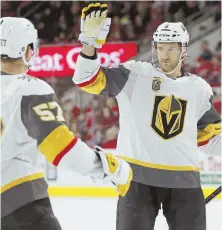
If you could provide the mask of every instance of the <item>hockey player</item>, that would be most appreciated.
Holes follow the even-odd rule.
[[[0,19],[1,49],[1,218],[2,230],[61,230],[60,225],[53,213],[47,191],[47,184],[44,178],[44,155],[47,160],[54,165],[75,171],[81,174],[90,176],[94,179],[103,179],[111,181],[116,187],[118,193],[123,197],[129,188],[130,182],[132,178],[132,172],[128,163],[121,159],[104,152],[101,148],[97,147],[93,150],[84,143],[71,132],[66,125],[62,110],[57,102],[53,89],[46,82],[27,75],[26,73],[33,60],[38,54],[38,43],[37,32],[32,23],[24,18],[6,17]]]
[[[182,23],[170,23],[166,22],[160,25],[153,36],[153,62],[128,61],[117,68],[105,68],[100,66],[97,59],[97,51],[105,42],[109,29],[111,21],[106,15],[107,11],[106,5],[92,4],[82,10],[81,32],[79,39],[83,46],[77,61],[73,82],[85,91],[92,94],[101,94],[111,97],[116,97],[119,106],[120,116],[120,130],[118,138],[117,150],[121,157],[130,163],[134,173],[134,178],[128,193],[124,198],[120,197],[118,201],[117,216],[117,230],[149,230],[154,229],[155,220],[161,205],[170,230],[206,230],[206,219],[204,198],[200,183],[200,169],[198,159],[198,153],[202,151],[213,155],[220,154],[221,136],[221,118],[214,108],[212,102],[213,95],[211,87],[200,77],[190,74],[185,74],[182,70],[183,64],[187,57],[187,48],[189,40],[189,36],[186,29]],[[202,146],[198,148],[198,143]]]

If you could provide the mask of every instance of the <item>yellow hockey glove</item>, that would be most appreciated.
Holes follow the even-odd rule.
[[[83,44],[88,46],[92,45],[96,48],[101,48],[104,43],[109,32],[111,22],[111,18],[107,18],[107,4],[102,4],[98,3],[94,4],[92,3],[88,5],[88,7],[83,8],[82,12],[81,21],[81,33],[79,36],[79,41]]]
[[[133,177],[133,173],[131,168],[129,164],[125,161],[115,156],[110,153],[106,153],[101,147],[95,145],[94,149],[95,153],[100,157],[105,175],[106,175],[104,179],[107,181],[110,181],[115,185],[116,189],[120,196],[125,196],[127,192],[129,189],[131,181]]]

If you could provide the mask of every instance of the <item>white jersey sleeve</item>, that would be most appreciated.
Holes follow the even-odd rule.
[[[211,155],[221,155],[221,134],[222,130],[221,123],[221,118],[219,114],[216,110],[213,105],[213,92],[211,86],[204,80],[200,78],[199,80],[200,82],[201,92],[199,96],[200,100],[202,104],[201,108],[199,112],[199,120],[197,125],[198,131],[198,144],[200,149],[204,152]]]
[[[63,116],[63,112],[58,103],[53,90],[46,82],[37,79],[26,83],[21,100],[21,118],[22,124],[26,130],[27,136],[36,140],[38,149],[46,158],[51,163],[56,166],[69,168],[84,175],[90,174],[91,176],[99,174],[102,176],[104,175],[101,162],[97,155],[84,143],[71,132],[67,126],[65,119]],[[19,141],[25,141],[24,139]]]
[[[89,93],[94,94],[101,94],[112,97],[116,96],[121,92],[129,78],[132,76],[132,73],[138,73],[142,72],[144,68],[143,62],[131,60],[126,62],[115,68],[106,68],[99,65],[97,53],[92,57],[87,56],[82,53],[80,53],[77,60],[75,72],[73,78],[73,82],[83,90]]]

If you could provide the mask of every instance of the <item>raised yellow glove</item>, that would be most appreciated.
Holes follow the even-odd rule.
[[[125,196],[127,192],[129,189],[131,181],[133,177],[133,173],[131,168],[129,164],[125,161],[115,156],[110,153],[106,153],[101,147],[95,145],[94,149],[95,153],[100,157],[105,175],[106,175],[104,179],[107,181],[110,181],[115,185],[116,189],[120,196]]]
[[[102,4],[98,3],[94,4],[92,3],[88,5],[88,7],[83,8],[82,12],[81,21],[81,33],[79,36],[79,41],[83,44],[88,46],[92,45],[96,48],[101,48],[105,41],[108,34],[111,22],[111,18],[107,18],[107,4]]]

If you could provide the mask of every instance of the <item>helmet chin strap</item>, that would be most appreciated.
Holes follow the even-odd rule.
[[[31,57],[31,58],[28,62],[25,58],[25,56],[22,57],[24,63],[27,68],[28,69],[24,72],[27,73],[28,72],[30,68],[33,64],[34,60],[35,57]]]
[[[25,65],[25,66],[29,68],[30,67],[31,67],[33,61],[32,58],[31,58],[28,62],[24,56],[22,58]]]

